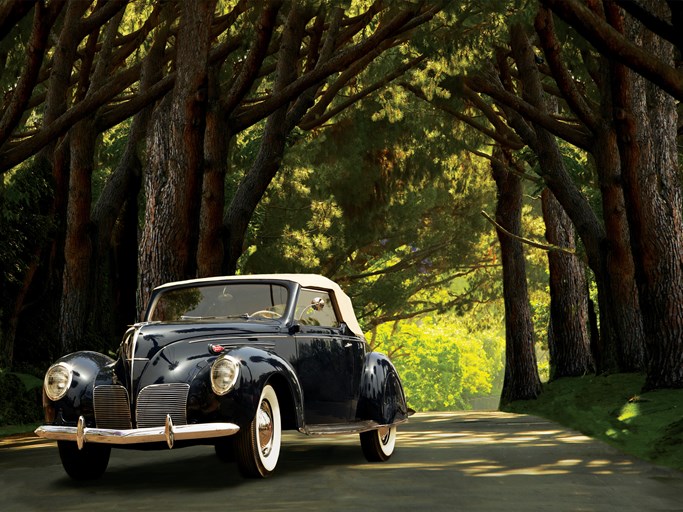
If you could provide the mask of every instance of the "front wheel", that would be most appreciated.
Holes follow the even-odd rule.
[[[382,427],[376,430],[369,431],[360,433],[361,446],[366,459],[370,462],[382,462],[388,460],[393,453],[395,447],[397,428],[395,425],[390,427]]]
[[[279,457],[281,442],[281,419],[278,398],[272,386],[266,385],[261,394],[255,416],[248,429],[240,430],[235,439],[235,453],[239,469],[243,476],[251,478],[263,478],[268,476],[274,471]]]
[[[111,447],[107,445],[95,443],[85,444],[80,451],[75,442],[67,441],[58,441],[58,446],[60,458],[64,469],[72,479],[80,481],[98,479],[106,470],[110,457]]]

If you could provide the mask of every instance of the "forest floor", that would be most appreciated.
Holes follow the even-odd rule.
[[[577,430],[588,436],[602,440],[627,453],[652,462],[683,471],[683,390],[662,390],[643,392],[644,376],[639,374],[616,374],[607,376],[587,376],[576,378],[563,378],[544,385],[543,394],[536,400],[515,402],[504,409],[509,412],[531,414],[553,420],[563,425]]]

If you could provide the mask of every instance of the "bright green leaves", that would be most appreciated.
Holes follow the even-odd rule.
[[[470,331],[466,325],[474,320],[473,314],[465,318],[451,315],[426,317],[414,322],[380,326],[374,334],[375,349],[390,354],[401,376],[410,407],[419,410],[447,410],[472,408],[472,400],[497,394],[502,383],[504,338],[502,333],[493,331]]]

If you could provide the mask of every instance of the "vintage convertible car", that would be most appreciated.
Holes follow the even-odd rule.
[[[235,460],[243,476],[264,478],[273,472],[279,458],[282,430],[295,430],[308,435],[359,433],[362,450],[369,461],[383,461],[393,455],[397,425],[407,420],[409,412],[398,372],[386,356],[368,350],[349,298],[334,281],[314,274],[278,274],[197,279],[163,285],[155,289],[143,320],[126,331],[116,359],[92,351],[77,352],[61,358],[45,372],[43,395],[46,423],[35,431],[38,436],[57,441],[63,468],[74,479],[98,478],[107,468],[111,446],[125,448],[167,448],[211,443],[222,460]]]

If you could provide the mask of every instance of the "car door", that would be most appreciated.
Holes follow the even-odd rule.
[[[349,343],[342,334],[342,326],[329,293],[325,291],[310,289],[300,289],[295,315],[295,320],[300,327],[296,335],[297,355],[297,372],[304,394],[305,419],[308,424],[322,424],[345,423],[354,418],[351,410],[357,400],[357,387],[354,383],[355,366],[353,344]]]

